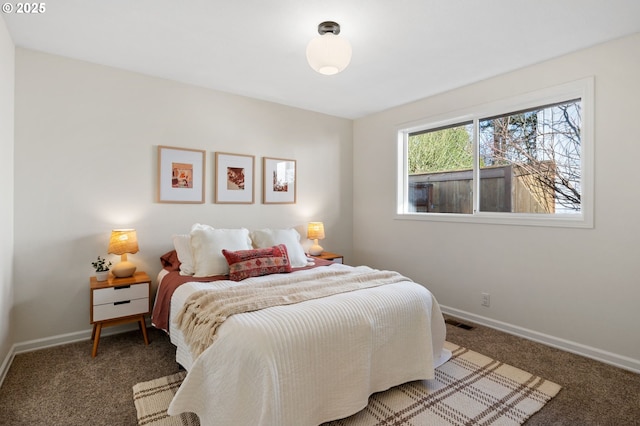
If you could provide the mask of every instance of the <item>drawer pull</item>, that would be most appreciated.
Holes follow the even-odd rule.
[[[114,305],[119,305],[131,303],[131,301],[129,300],[125,301],[114,302]]]
[[[131,285],[123,285],[121,286],[115,286],[114,289],[115,290],[127,289],[131,287]]]

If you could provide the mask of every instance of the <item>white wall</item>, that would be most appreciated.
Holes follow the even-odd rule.
[[[3,182],[0,186],[0,364],[8,355],[12,345],[11,328],[11,310],[13,299],[13,242],[14,174],[13,160],[14,152],[14,82],[15,48],[2,17],[0,17],[0,182]],[[0,383],[2,380],[2,373],[5,369],[0,367]]]
[[[441,304],[451,312],[640,371],[640,341],[636,327],[640,320],[640,251],[638,241],[640,237],[640,199],[636,191],[640,148],[638,125],[640,82],[640,33],[632,36],[585,50],[357,120],[354,125],[354,223],[354,261],[400,271],[431,289]],[[595,229],[568,229],[395,220],[396,184],[396,125],[580,79],[594,75],[595,81]],[[480,305],[480,292],[491,293],[491,308],[485,308]]]
[[[327,237],[322,246],[350,257],[352,240],[352,121],[218,92],[79,61],[18,48],[16,52],[15,169],[15,300],[13,316],[15,341],[20,342],[89,330],[89,276],[93,274],[89,263],[98,255],[105,255],[111,228],[124,226],[137,228],[140,252],[128,258],[155,277],[160,269],[159,257],[171,248],[171,234],[187,232],[194,222],[207,223],[216,227],[304,227],[309,220],[324,220]],[[206,201],[203,205],[163,204],[155,202],[156,186],[157,144],[207,150]],[[256,155],[256,203],[252,205],[224,205],[212,203],[214,151]],[[262,156],[296,159],[298,170],[297,205],[262,205]]]

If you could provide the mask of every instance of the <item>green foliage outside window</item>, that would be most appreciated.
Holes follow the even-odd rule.
[[[473,147],[469,126],[461,126],[432,131],[410,136],[408,142],[408,162],[409,174],[438,172],[469,169],[473,169]]]

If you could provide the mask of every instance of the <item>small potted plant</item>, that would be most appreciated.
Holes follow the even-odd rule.
[[[97,281],[107,281],[109,273],[109,267],[113,264],[109,261],[107,264],[107,260],[98,256],[96,261],[91,263],[96,272]]]

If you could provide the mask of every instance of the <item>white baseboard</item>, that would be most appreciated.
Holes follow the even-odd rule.
[[[440,305],[442,312],[460,319],[466,320],[491,328],[566,351],[634,372],[640,374],[640,360],[620,355],[578,343],[513,325],[481,316],[463,311],[453,308]]]
[[[13,345],[10,349],[2,364],[1,366],[0,364],[0,385],[1,387],[8,372],[10,366],[15,356],[15,350],[14,352],[15,345]]]
[[[0,387],[4,381],[14,359],[17,354],[53,347],[91,339],[92,329],[87,330],[27,341],[13,344],[9,352],[0,367]],[[101,333],[101,337],[122,333],[138,329],[138,325],[134,323],[104,328]],[[91,352],[87,352],[87,356],[91,356]],[[149,320],[147,320],[147,326],[149,326]]]

